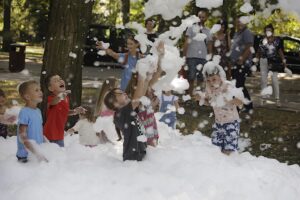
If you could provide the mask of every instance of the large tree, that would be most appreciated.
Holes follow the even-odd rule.
[[[11,22],[11,8],[12,0],[3,0],[3,34],[3,45],[2,50],[5,51],[9,51],[10,47],[9,46],[12,41],[12,38],[10,30]]]
[[[50,9],[48,30],[41,74],[41,84],[45,95],[48,87],[44,84],[45,76],[51,74],[59,74],[66,82],[67,86],[71,91],[70,97],[71,107],[75,107],[81,104],[82,80],[83,47],[86,37],[86,35],[92,14],[93,1],[81,0],[50,0]],[[45,104],[41,107],[45,110]]]
[[[123,23],[124,25],[130,21],[130,0],[122,0],[122,11],[123,17],[122,15]]]

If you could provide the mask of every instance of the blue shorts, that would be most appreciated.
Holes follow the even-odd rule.
[[[204,65],[204,63],[205,65],[207,61],[206,59],[198,58],[188,58],[187,57],[186,62],[188,66],[188,80],[193,80],[197,79],[201,81],[203,80],[202,68],[200,72],[197,68],[197,66],[200,64]]]
[[[215,123],[213,126],[213,132],[211,136],[213,144],[220,147],[223,152],[223,150],[230,151],[234,151],[238,150],[238,139],[240,131],[240,124],[238,121],[234,121],[234,122],[222,124]]]
[[[64,140],[49,140],[49,142],[54,143],[55,143],[61,147],[64,147]]]

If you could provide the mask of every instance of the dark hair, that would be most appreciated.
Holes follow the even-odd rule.
[[[222,25],[220,26],[224,25],[225,29],[224,32],[226,32],[228,28],[228,24],[226,20],[220,19],[222,20],[220,20],[216,23]]]
[[[47,88],[50,86],[51,78],[59,74],[50,74],[45,77],[45,82],[44,82]]]
[[[200,8],[198,9],[196,14],[198,15],[200,11],[201,12],[205,12],[208,16],[209,14],[209,10],[206,8]]]
[[[266,29],[271,29],[272,31],[273,32],[274,32],[274,28],[272,24],[269,24],[264,27],[264,32],[266,32]]]
[[[118,109],[119,108],[115,107],[114,103],[116,102],[116,96],[115,91],[117,90],[121,90],[118,88],[114,88],[108,92],[105,96],[104,99],[104,103],[107,108],[114,111],[117,111]]]
[[[19,95],[23,98],[24,98],[24,96],[26,93],[29,87],[30,86],[34,84],[40,85],[38,84],[39,83],[33,80],[29,80],[31,81],[27,81],[20,84],[18,88]]]
[[[145,20],[145,26],[146,26],[148,22],[152,22],[153,24],[153,28],[155,28],[156,24],[154,20],[150,18],[149,18]]]
[[[133,34],[131,34],[127,36],[127,39],[129,39],[133,41],[137,44],[139,44],[139,40],[138,42],[134,37],[136,36]]]
[[[6,97],[4,92],[1,88],[0,91],[0,97],[4,97],[5,98]]]

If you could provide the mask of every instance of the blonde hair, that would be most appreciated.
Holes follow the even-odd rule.
[[[112,89],[115,88],[118,82],[116,78],[112,77],[110,77],[104,81],[100,91],[98,99],[96,103],[96,108],[94,114],[95,116],[99,115],[99,112],[101,112],[103,108],[104,103],[104,98],[107,93]]]
[[[39,85],[39,83],[33,80],[29,80],[31,81],[26,81],[22,83],[18,86],[18,91],[20,96],[24,99],[24,95],[25,95],[28,89],[31,85]]]

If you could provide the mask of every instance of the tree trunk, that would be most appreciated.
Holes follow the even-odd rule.
[[[130,20],[130,0],[122,0],[122,10],[123,18],[122,16],[123,24],[123,25],[127,24]]]
[[[2,50],[8,52],[10,49],[10,45],[12,42],[12,38],[10,30],[11,12],[11,8],[12,0],[4,0],[3,2],[4,6],[3,13],[4,14],[3,19],[3,43]]]
[[[67,88],[71,90],[70,99],[70,107],[73,108],[81,104],[82,84],[82,72],[83,52],[83,48],[91,18],[93,1],[87,3],[83,0],[78,1],[70,0],[50,0],[50,8],[48,32],[43,60],[43,63],[41,75],[41,86],[45,96],[42,107],[43,114],[45,111],[47,101],[46,99],[48,95],[47,87],[44,83],[46,76],[52,74],[58,74],[66,81]]]

